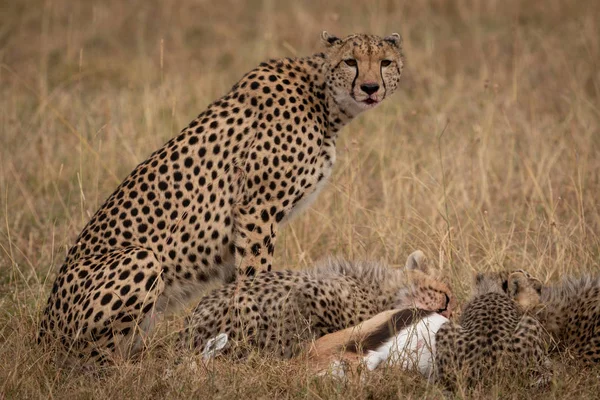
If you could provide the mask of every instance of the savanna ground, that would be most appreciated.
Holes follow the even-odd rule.
[[[523,266],[549,282],[563,275],[598,271],[600,264],[600,3],[595,0],[574,2],[554,0],[311,1],[117,1],[17,0],[2,2],[0,18],[0,398],[285,398],[439,398],[442,392],[415,374],[391,369],[369,375],[366,380],[344,383],[310,377],[301,363],[278,362],[257,355],[245,363],[223,362],[195,371],[183,369],[170,380],[163,379],[165,369],[173,366],[171,325],[178,325],[180,317],[174,317],[141,362],[110,367],[98,374],[57,368],[35,343],[36,326],[52,280],[73,241],[90,216],[133,167],[180,130],[210,102],[223,94],[247,71],[266,58],[309,54],[318,51],[321,30],[342,35],[359,32],[403,34],[407,63],[400,91],[377,109],[362,116],[343,131],[334,176],[313,207],[285,228],[276,246],[277,268],[309,267],[313,261],[332,252],[354,258],[379,258],[399,265],[413,249],[423,249],[434,265],[446,272],[460,300],[466,300],[473,271]],[[567,366],[560,367],[547,391],[512,389],[510,385],[498,385],[484,396],[536,398],[598,398],[600,370]]]

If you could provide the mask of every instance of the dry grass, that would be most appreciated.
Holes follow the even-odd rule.
[[[345,384],[309,378],[301,363],[285,363],[257,357],[245,363],[221,363],[206,370],[179,372],[174,380],[162,380],[165,367],[174,364],[167,345],[147,354],[142,362],[110,368],[98,376],[57,369],[33,342],[37,321],[51,282],[70,245],[91,214],[135,165],[184,126],[211,101],[225,93],[240,76],[265,58],[309,54],[317,50],[320,30],[343,34],[360,31],[380,34],[402,32],[408,64],[400,92],[378,109],[361,117],[343,131],[334,178],[311,209],[286,228],[276,246],[278,268],[308,267],[313,260],[330,253],[385,259],[400,264],[411,250],[422,249],[449,275],[459,298],[465,299],[472,271],[524,266],[546,280],[583,271],[597,271],[600,266],[600,9],[599,1],[524,0],[330,1],[283,2],[264,0],[208,2],[204,0],[75,2],[64,0],[4,1],[0,21],[0,398],[146,398],[150,397],[243,398],[380,398],[441,397],[441,392],[413,374],[390,370]],[[497,387],[485,396],[527,398],[598,397],[598,370],[560,369],[549,391],[539,392]]]

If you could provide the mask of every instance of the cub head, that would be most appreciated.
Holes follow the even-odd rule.
[[[356,34],[341,38],[323,32],[322,39],[326,47],[325,53],[329,67],[326,78],[328,89],[339,107],[347,114],[354,116],[377,105],[397,89],[403,68],[402,39],[400,35],[396,33],[383,38],[376,35]]]
[[[455,296],[447,284],[443,282],[430,271],[426,264],[425,256],[422,251],[418,250],[409,255],[404,270],[409,284],[405,292],[398,296],[401,300],[400,304],[395,305],[395,308],[401,308],[414,307],[425,310],[434,311],[448,318],[451,316],[456,306]]]
[[[474,296],[492,292],[507,294],[513,301],[523,309],[526,310],[536,307],[541,303],[542,283],[524,270],[519,269],[512,271],[490,272],[477,274],[475,279]]]

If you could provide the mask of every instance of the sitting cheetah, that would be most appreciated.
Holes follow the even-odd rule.
[[[513,299],[517,299],[528,307],[535,306],[539,301],[540,294],[537,287],[532,288],[530,278],[523,270],[510,273],[477,274],[474,295],[463,311],[459,325],[449,322],[443,325],[436,334],[436,375],[439,382],[452,389],[459,385],[470,387],[488,382],[498,373],[526,374],[526,376],[537,377],[547,368],[546,352],[547,340],[542,325]]]
[[[544,326],[557,344],[556,349],[571,352],[577,359],[589,364],[600,362],[600,277],[585,276],[580,278],[568,277],[561,280],[558,284],[542,288],[542,304],[536,316]]]
[[[454,298],[448,286],[427,273],[422,261],[423,253],[418,251],[409,256],[405,269],[395,269],[375,262],[350,262],[340,259],[330,259],[310,270],[292,271],[262,272],[256,275],[253,281],[246,280],[240,286],[233,283],[212,292],[202,299],[186,322],[186,327],[181,336],[181,345],[200,350],[204,349],[208,340],[222,333],[227,335],[234,354],[242,356],[246,350],[254,348],[264,349],[286,359],[297,354],[308,341],[357,324],[386,310],[398,308],[402,309],[416,307],[449,315],[454,305]]]
[[[93,216],[75,241],[58,273],[41,320],[39,342],[57,339],[72,353],[93,363],[113,356],[128,357],[141,349],[141,336],[153,328],[155,314],[173,310],[175,306],[188,304],[201,293],[208,280],[233,281],[236,276],[253,275],[255,271],[270,270],[276,237],[280,227],[314,200],[330,175],[336,157],[335,146],[339,130],[357,115],[376,106],[397,89],[403,66],[401,38],[397,33],[384,38],[359,33],[341,39],[323,32],[325,51],[306,58],[272,60],[263,63],[248,73],[222,98],[214,102],[184,129],[133,170]]]

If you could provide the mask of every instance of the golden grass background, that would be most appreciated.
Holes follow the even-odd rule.
[[[240,398],[438,398],[442,393],[414,374],[390,370],[347,384],[311,379],[300,365],[256,357],[244,364],[222,363],[196,372],[185,370],[169,381],[161,378],[173,361],[169,352],[170,334],[157,341],[168,346],[146,354],[141,362],[112,367],[98,375],[57,369],[34,343],[37,322],[52,280],[70,245],[89,217],[133,167],[180,130],[208,104],[225,93],[246,72],[266,58],[305,55],[319,51],[321,30],[341,35],[357,32],[403,34],[407,65],[399,92],[378,108],[359,118],[342,131],[334,177],[312,207],[283,230],[276,247],[277,268],[308,267],[315,260],[332,253],[355,258],[376,258],[400,265],[413,249],[423,249],[433,264],[447,273],[460,300],[466,300],[473,271],[523,266],[549,282],[565,274],[599,271],[600,259],[600,5],[598,1],[523,0],[323,1],[146,0],[118,1],[18,0],[3,2],[0,12],[0,398]],[[499,385],[490,396],[557,398],[597,397],[599,369],[569,371],[567,366],[557,374],[548,392],[514,391]]]

